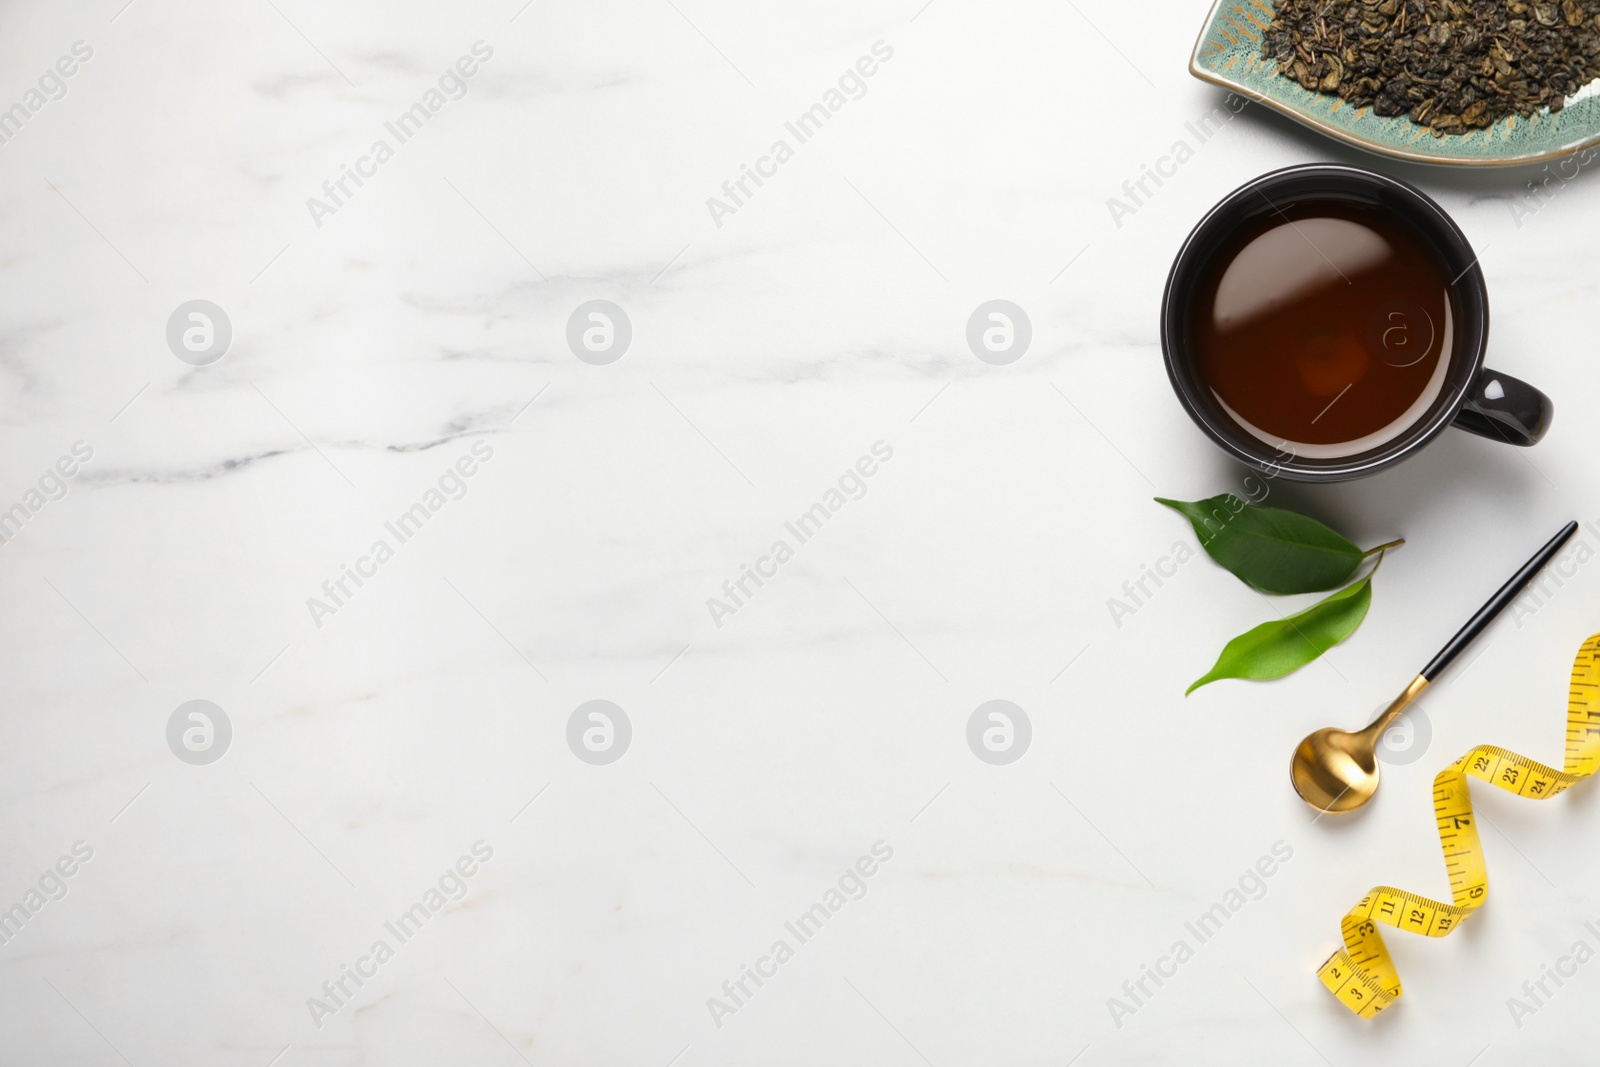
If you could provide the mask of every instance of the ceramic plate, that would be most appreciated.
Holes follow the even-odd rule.
[[[1189,67],[1193,74],[1281,112],[1314,129],[1366,150],[1412,161],[1463,166],[1498,166],[1544,162],[1600,142],[1600,94],[1566,105],[1561,112],[1526,118],[1510,116],[1491,127],[1467,134],[1438,137],[1404,117],[1379,117],[1367,107],[1354,108],[1335,96],[1311,91],[1276,73],[1276,62],[1260,58],[1261,38],[1273,14],[1268,0],[1218,0],[1199,38]]]

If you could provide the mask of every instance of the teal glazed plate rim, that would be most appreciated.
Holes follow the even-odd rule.
[[[1558,159],[1600,143],[1600,92],[1569,104],[1557,113],[1542,113],[1531,118],[1511,116],[1482,131],[1438,137],[1405,117],[1379,117],[1369,108],[1354,108],[1335,95],[1311,91],[1276,73],[1276,61],[1261,58],[1261,40],[1274,12],[1268,0],[1217,0],[1197,41],[1190,63],[1191,74],[1271,108],[1319,132],[1368,151],[1414,162],[1454,166],[1505,166],[1535,164]]]

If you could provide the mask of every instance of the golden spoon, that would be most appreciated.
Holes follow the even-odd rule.
[[[1380,770],[1376,756],[1377,743],[1390,724],[1488,625],[1512,601],[1578,529],[1577,521],[1570,522],[1513,575],[1369,726],[1358,732],[1326,727],[1309,735],[1296,747],[1291,764],[1291,780],[1296,791],[1309,805],[1325,813],[1347,813],[1360,807],[1372,798],[1380,784]]]

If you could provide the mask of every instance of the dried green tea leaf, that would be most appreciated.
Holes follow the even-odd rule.
[[[1406,115],[1438,136],[1466,133],[1489,126],[1512,114],[1530,117],[1544,109],[1559,112],[1567,98],[1600,76],[1600,0],[1293,0],[1277,0],[1270,25],[1263,35],[1261,57],[1277,62],[1277,72],[1309,90],[1331,93],[1382,116]]]

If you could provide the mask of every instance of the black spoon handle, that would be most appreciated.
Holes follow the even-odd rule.
[[[1461,629],[1421,672],[1421,676],[1431,682],[1517,597],[1528,583],[1556,554],[1578,529],[1578,522],[1571,521],[1518,570]]]

